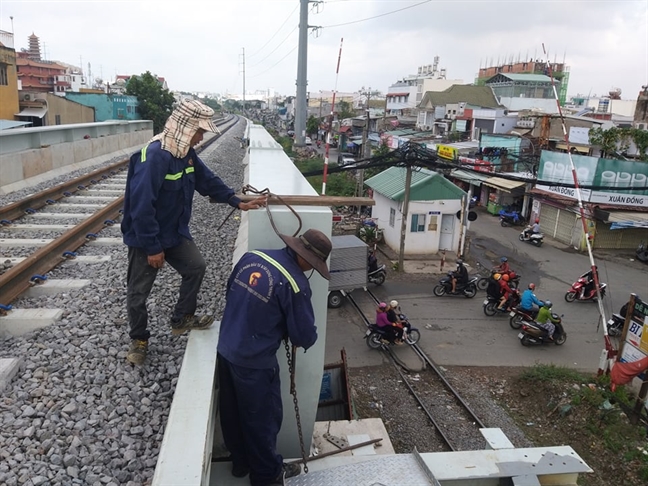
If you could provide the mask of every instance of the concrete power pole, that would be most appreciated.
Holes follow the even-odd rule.
[[[298,49],[298,66],[296,86],[295,113],[295,121],[294,125],[295,137],[295,146],[300,147],[305,145],[305,131],[306,127],[307,103],[307,38],[309,26],[308,25],[308,12],[309,0],[300,0],[299,42]]]
[[[400,243],[399,251],[398,272],[403,273],[404,271],[404,255],[407,226],[407,222],[409,207],[410,192],[412,176],[412,167],[408,163],[406,174],[405,189],[403,205],[401,226]]]

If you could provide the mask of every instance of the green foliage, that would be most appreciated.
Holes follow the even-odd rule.
[[[138,100],[139,105],[138,109],[142,119],[152,120],[154,125],[154,133],[156,134],[161,132],[167,119],[171,114],[175,100],[174,96],[168,89],[164,89],[156,77],[148,71],[140,76],[132,76],[126,86],[126,94],[136,96]]]
[[[554,382],[571,380],[576,382],[585,380],[586,378],[581,374],[568,368],[551,364],[552,365],[538,365],[523,372],[520,378],[525,381],[540,382]]]
[[[203,98],[198,100],[202,102],[202,103],[210,107],[216,112],[222,111],[221,110],[222,106],[217,102],[217,100],[210,98]]]
[[[622,153],[628,150],[632,141],[634,142],[639,152],[638,158],[643,161],[648,161],[648,131],[635,128],[626,128],[612,127],[606,130],[599,127],[589,129],[589,140],[590,144],[601,148],[603,157],[611,157],[615,158],[617,153]]]
[[[341,100],[337,105],[336,111],[337,111],[339,120],[354,117],[356,113],[352,109],[351,105],[348,101]]]
[[[319,127],[319,120],[312,115],[308,118],[306,125],[306,133],[312,136],[317,135]]]
[[[459,132],[455,131],[448,133],[448,138],[449,142],[456,142],[461,140],[462,136],[463,135]]]
[[[229,112],[239,112],[241,111],[243,107],[242,103],[236,100],[228,99],[223,101],[223,108]]]
[[[327,174],[326,194],[332,196],[354,196],[356,187],[355,180],[346,173]],[[302,173],[317,170],[323,170],[324,163],[323,158],[318,158],[302,160],[296,160],[295,165]],[[307,179],[313,188],[321,194],[323,177],[322,175],[308,177]]]

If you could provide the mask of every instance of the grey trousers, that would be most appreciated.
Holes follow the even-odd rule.
[[[151,334],[147,328],[148,314],[146,304],[147,299],[152,289],[158,270],[148,265],[148,256],[143,249],[135,247],[129,247],[128,257],[129,261],[127,276],[127,310],[130,323],[130,330],[129,335],[131,339],[148,340]],[[197,306],[197,296],[201,286],[206,269],[206,264],[194,241],[183,238],[182,242],[175,247],[164,249],[165,257],[165,262],[172,266],[182,277],[179,293],[179,297],[174,309],[172,320],[180,320],[183,316],[194,314]]]

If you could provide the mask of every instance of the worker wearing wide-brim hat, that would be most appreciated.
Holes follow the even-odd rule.
[[[236,477],[244,477],[249,473],[252,486],[282,484],[282,476],[290,477],[300,473],[300,465],[283,463],[283,457],[276,452],[276,438],[280,429],[283,415],[277,355],[282,339],[288,338],[293,345],[307,349],[315,343],[317,338],[309,278],[304,272],[316,272],[328,281],[330,277],[326,262],[332,247],[330,239],[319,230],[310,229],[297,237],[279,235],[286,245],[284,249],[251,251],[244,254],[234,268],[229,278],[226,296],[227,300],[222,320],[218,347],[219,406],[223,438],[232,458],[232,474]]]

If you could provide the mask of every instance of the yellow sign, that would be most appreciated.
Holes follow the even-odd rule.
[[[437,155],[440,157],[447,159],[455,160],[457,157],[457,149],[454,147],[452,147],[444,145],[437,145]]]

